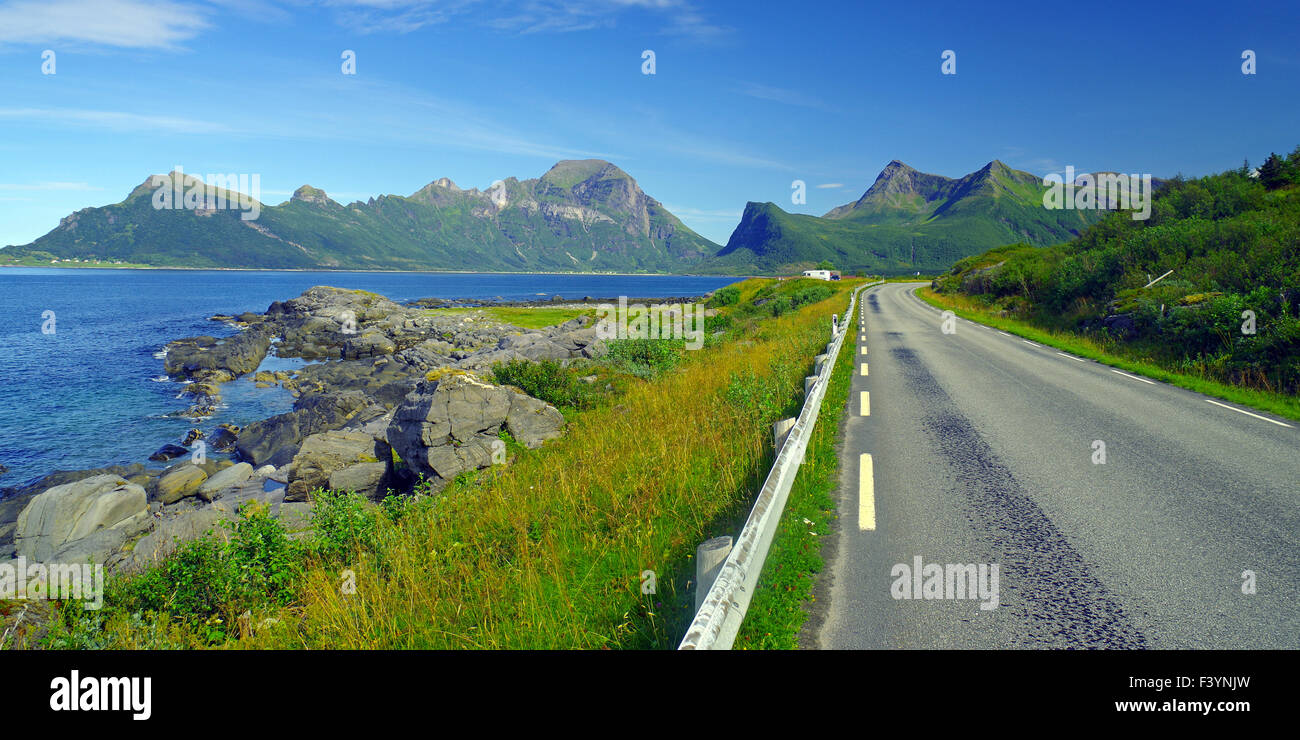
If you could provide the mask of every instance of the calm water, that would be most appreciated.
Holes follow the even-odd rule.
[[[215,418],[199,421],[164,417],[189,405],[177,398],[181,385],[164,379],[160,350],[171,339],[202,334],[225,336],[232,330],[206,318],[219,313],[263,312],[274,300],[286,300],[317,284],[374,291],[399,302],[425,297],[527,300],[559,295],[566,298],[627,296],[640,297],[699,295],[735,281],[731,278],[684,276],[647,276],[127,270],[4,268],[0,270],[0,463],[11,469],[0,477],[0,487],[15,486],[56,469],[80,469],[143,461],[162,444],[179,441],[192,426],[208,432],[222,421],[241,425],[290,409],[293,400],[283,389],[255,389],[246,377],[223,387],[223,407]],[[54,334],[42,333],[43,311],[54,311]],[[262,369],[292,368],[295,362],[268,358]]]

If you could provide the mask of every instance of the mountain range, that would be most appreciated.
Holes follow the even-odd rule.
[[[826,259],[841,270],[888,274],[944,270],[957,259],[1008,243],[1053,244],[1070,239],[1099,218],[1103,211],[1045,210],[1041,199],[1046,189],[1038,177],[994,161],[961,179],[922,173],[898,161],[889,163],[859,200],[833,209],[820,217],[788,213],[772,203],[749,203],[725,247],[700,236],[639,187],[630,175],[607,161],[593,159],[560,161],[539,178],[500,180],[485,190],[460,188],[448,178],[437,179],[408,196],[388,195],[343,205],[316,188],[304,184],[283,204],[267,206],[245,198],[258,217],[250,220],[239,208],[213,208],[210,202],[191,208],[157,208],[159,176],[190,188],[203,182],[181,173],[149,177],[118,204],[78,210],[33,243],[0,249],[0,263],[74,259],[199,268],[451,270],[759,274],[798,272]],[[221,196],[237,204],[234,191],[217,190]]]
[[[842,269],[891,274],[913,271],[931,272],[947,269],[955,260],[981,251],[980,245],[997,246],[1019,242],[1043,246],[1068,241],[1106,213],[1094,210],[1049,210],[1043,207],[1043,195],[1047,190],[1038,176],[1013,169],[996,160],[959,179],[922,173],[896,160],[886,165],[870,188],[857,201],[834,208],[820,217],[788,213],[772,203],[748,203],[740,223],[715,259],[745,272],[788,272],[810,262],[828,261]]]
[[[331,269],[669,272],[715,253],[719,246],[695,233],[654,199],[646,195],[626,172],[601,159],[561,161],[538,179],[503,179],[485,190],[463,189],[447,178],[437,179],[408,196],[387,195],[342,205],[308,184],[299,188],[287,202],[272,207],[247,201],[258,211],[256,219],[245,219],[237,208],[155,208],[154,183],[175,180],[190,188],[203,181],[180,173],[149,177],[120,203],[77,211],[32,244],[4,249],[16,256],[38,250],[59,258],[93,258],[164,266]],[[227,190],[217,191],[231,202],[239,195]]]

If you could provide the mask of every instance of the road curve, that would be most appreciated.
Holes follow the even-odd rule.
[[[962,319],[945,335],[940,312],[913,295],[916,284],[888,284],[864,291],[860,347],[853,348],[854,379],[843,430],[838,531],[805,642],[820,648],[1300,648],[1300,424],[1249,409],[1253,417],[1189,391],[1136,377]],[[901,598],[915,583],[894,568],[923,564],[998,564],[998,606],[985,610],[978,599]]]

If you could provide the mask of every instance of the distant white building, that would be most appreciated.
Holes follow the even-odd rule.
[[[803,277],[830,281],[832,278],[832,271],[828,270],[805,270],[802,274]]]

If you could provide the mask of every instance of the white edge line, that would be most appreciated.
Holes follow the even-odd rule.
[[[1075,356],[1060,352],[1057,352],[1057,354],[1070,359],[1082,362],[1087,362],[1084,358],[1075,357]]]
[[[1111,372],[1118,374],[1131,379],[1149,384],[1156,384],[1155,382],[1150,380],[1126,373],[1111,368]]]
[[[1281,426],[1289,428],[1296,428],[1291,425],[1271,419],[1231,406],[1209,399],[1204,399],[1210,403],[1228,409],[1259,419]]]

